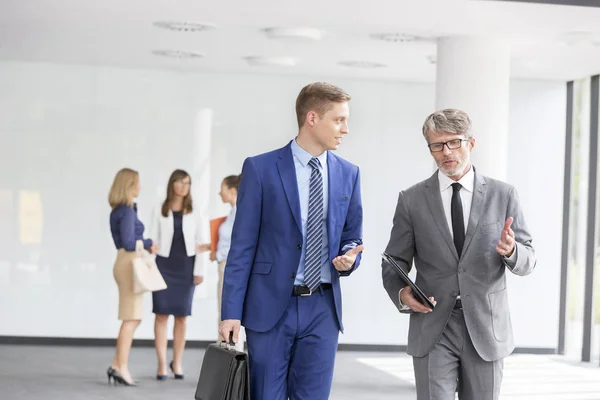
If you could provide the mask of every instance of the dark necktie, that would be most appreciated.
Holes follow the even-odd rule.
[[[460,195],[460,191],[463,186],[459,183],[452,183],[453,193],[451,203],[451,214],[454,243],[459,257],[461,256],[465,238],[465,233],[463,211],[462,203]]]
[[[306,235],[306,253],[305,258],[304,281],[305,285],[311,290],[315,289],[320,285],[321,279],[321,260],[323,236],[323,217],[324,213],[323,200],[324,200],[322,175],[319,169],[320,164],[318,158],[313,158],[309,161],[309,165],[313,168],[311,174],[309,188],[309,202]]]

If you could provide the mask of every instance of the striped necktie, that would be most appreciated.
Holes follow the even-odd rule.
[[[313,158],[309,161],[309,165],[313,168],[311,173],[309,189],[309,201],[306,240],[306,248],[304,278],[304,283],[311,291],[316,289],[320,285],[321,279],[321,261],[323,234],[323,226],[322,222],[324,213],[323,200],[323,182],[321,173],[319,169],[320,164],[318,158]]]

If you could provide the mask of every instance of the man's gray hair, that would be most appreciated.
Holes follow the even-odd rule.
[[[434,112],[425,119],[422,130],[424,136],[427,141],[429,132],[436,135],[440,135],[445,132],[450,134],[465,135],[466,139],[472,136],[471,127],[471,121],[468,115],[464,111],[456,109],[445,109]]]

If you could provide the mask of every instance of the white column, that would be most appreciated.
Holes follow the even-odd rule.
[[[209,216],[208,211],[210,199],[210,194],[215,192],[215,189],[210,187],[211,165],[210,153],[212,133],[213,112],[212,109],[202,109],[198,111],[194,125],[193,148],[193,164],[190,173],[193,179],[192,192],[192,196],[194,203],[194,212],[201,223],[199,230],[203,237],[202,243],[210,243],[209,222]],[[196,254],[196,266],[203,272],[204,278],[204,283],[196,287],[195,294],[195,298],[200,299],[206,299],[211,289],[215,287],[216,277],[215,268],[208,268],[209,262],[209,252]]]
[[[471,155],[473,164],[477,168],[478,172],[505,181],[507,174],[507,141],[509,117],[509,95],[510,47],[505,41],[493,38],[457,36],[438,39],[437,58],[436,109],[455,108],[465,111],[471,118],[473,125],[473,134],[476,139],[475,147]]]

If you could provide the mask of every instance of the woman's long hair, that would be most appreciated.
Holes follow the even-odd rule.
[[[171,175],[168,182],[167,189],[167,196],[162,206],[162,213],[163,217],[167,217],[170,209],[172,201],[175,196],[174,189],[173,187],[176,181],[182,180],[186,178],[190,178],[190,189],[187,195],[183,199],[183,214],[188,214],[192,212],[193,208],[191,192],[191,177],[187,172],[183,170],[177,169]]]

